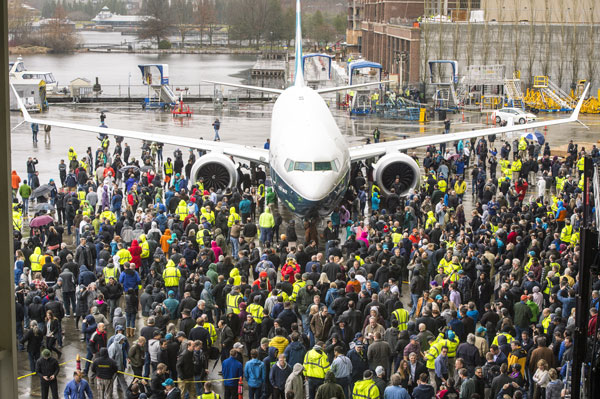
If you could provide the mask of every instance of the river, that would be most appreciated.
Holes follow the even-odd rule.
[[[201,80],[214,80],[238,83],[245,79],[249,78],[249,72],[256,60],[256,55],[210,54],[148,54],[126,53],[75,53],[71,54],[51,54],[29,55],[23,57],[26,69],[52,72],[57,80],[60,87],[68,86],[71,81],[76,78],[85,78],[93,82],[97,76],[105,92],[116,94],[119,85],[125,94],[128,85],[142,87],[142,75],[138,67],[139,64],[148,64],[157,63],[169,65],[169,77],[171,86],[187,86],[193,88],[192,92],[197,93]],[[10,61],[14,61],[18,56],[10,56]]]

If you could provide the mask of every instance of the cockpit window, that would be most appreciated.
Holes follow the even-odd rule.
[[[285,162],[284,166],[286,171],[290,172],[291,171],[294,169],[294,162],[289,159],[288,158]]]
[[[314,170],[317,171],[331,171],[332,169],[332,162],[315,162],[314,166],[315,166]]]
[[[294,165],[294,170],[301,171],[313,171],[312,162],[300,162],[296,161]]]

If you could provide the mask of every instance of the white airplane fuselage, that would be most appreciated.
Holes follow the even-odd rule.
[[[305,86],[291,86],[278,97],[274,105],[272,116],[270,138],[270,171],[274,189],[279,199],[293,212],[302,217],[308,217],[320,215],[328,215],[341,201],[349,184],[350,174],[350,158],[347,144],[323,98],[314,90]]]

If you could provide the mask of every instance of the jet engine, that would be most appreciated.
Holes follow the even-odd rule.
[[[235,187],[237,185],[238,175],[234,162],[228,157],[219,153],[209,153],[200,157],[194,164],[191,171],[192,183],[196,182],[202,177],[205,189],[214,188],[215,190]]]
[[[381,190],[383,195],[387,196],[391,194],[391,190],[396,179],[399,178],[400,192],[395,192],[400,196],[406,195],[410,189],[415,187],[419,184],[420,178],[420,168],[413,158],[403,153],[395,153],[387,154],[379,159],[376,164],[373,165],[374,169],[374,179]]]

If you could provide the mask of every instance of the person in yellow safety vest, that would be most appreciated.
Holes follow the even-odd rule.
[[[240,270],[236,267],[234,267],[230,272],[230,273],[229,277],[233,278],[233,284],[237,286],[239,286],[241,283],[241,277],[239,271]]]
[[[445,180],[441,179],[438,182],[438,186],[439,190],[443,193],[445,193],[447,188],[447,182]]]
[[[119,268],[115,267],[114,262],[113,264],[112,260],[103,268],[102,273],[105,280],[106,284],[108,284],[111,277],[118,281],[119,280],[120,272]]]
[[[514,173],[518,173],[521,171],[522,165],[521,161],[522,160],[518,159],[512,163],[511,168],[512,172]]]
[[[172,176],[173,172],[173,165],[171,161],[171,158],[167,158],[167,160],[164,164],[164,171],[166,176]]]
[[[237,315],[241,312],[239,306],[242,301],[243,303],[243,298],[239,291],[239,286],[233,286],[231,292],[227,294],[226,299],[226,314],[233,313]]]
[[[571,237],[570,243],[572,247],[573,247],[577,246],[580,242],[580,233],[577,229],[576,231],[574,231]]]
[[[500,161],[501,173],[504,175],[508,176],[511,172],[511,163],[510,161],[506,159],[503,159]]]
[[[73,148],[74,147],[69,147],[68,153],[68,157],[69,161],[77,160],[77,154]]]
[[[102,148],[106,151],[108,149],[109,145],[109,140],[108,136],[106,136],[102,139],[101,144]]]
[[[437,223],[437,220],[435,216],[433,211],[428,211],[427,216],[428,216],[425,225],[425,229],[427,230],[432,229],[434,228],[436,223]]]
[[[429,349],[425,352],[424,357],[425,362],[426,360],[426,366],[432,378],[435,372],[435,359],[441,354],[444,349],[447,356],[447,348],[441,346],[439,342],[436,344],[436,338],[431,334],[428,339]]]
[[[458,257],[454,256],[451,262],[446,262],[443,269],[445,274],[450,277],[450,281],[455,282],[459,281],[459,271],[463,269],[462,268],[459,262]]]
[[[555,182],[556,192],[557,194],[561,192],[563,189],[566,178],[564,176],[560,175],[555,178]]]
[[[89,166],[86,161],[86,157],[83,157],[79,162],[79,166],[84,168],[84,169],[87,173]]]
[[[262,323],[263,315],[264,308],[260,305],[260,296],[255,296],[253,300],[253,303],[248,306],[246,310],[247,312],[253,316],[257,324],[261,324]]]
[[[309,392],[309,397],[314,397],[318,386],[322,384],[326,373],[330,370],[330,365],[327,354],[323,350],[324,343],[322,341],[318,341],[311,350],[306,353],[303,360],[304,370],[304,375],[308,378]]]
[[[542,313],[542,318],[541,325],[545,334],[547,334],[548,329],[550,324],[552,320],[552,314],[549,308],[545,308],[543,312]]]
[[[116,217],[114,213],[110,211],[108,207],[105,207],[103,211],[100,215],[101,220],[103,219],[107,219],[110,224],[113,225],[116,223]]]
[[[211,209],[210,206],[207,205],[207,206],[200,209],[201,213],[200,217],[205,217],[208,223],[211,223],[209,224],[214,225],[215,221],[215,217],[214,213]]]
[[[467,186],[466,182],[463,180],[459,180],[461,181],[456,181],[454,187],[454,191],[455,191],[457,195],[461,196],[462,195],[466,192]]]
[[[93,216],[94,210],[91,206],[87,200],[82,200],[84,201],[81,201],[80,209],[82,209],[82,215],[90,217]]]
[[[355,382],[352,394],[352,399],[380,399],[380,394],[379,389],[372,378],[374,373],[370,370],[366,370],[363,374],[363,380]]]
[[[553,287],[554,285],[552,280],[553,280],[554,275],[554,271],[550,270],[552,271],[549,271],[546,277],[546,286],[543,291],[543,294],[547,296],[549,296],[552,292]]]
[[[176,266],[174,262],[170,259],[167,263],[163,272],[162,276],[167,293],[171,289],[176,292],[178,291],[179,281],[181,277],[181,272]]]
[[[293,291],[291,296],[290,299],[292,302],[296,302],[297,296],[300,289],[306,286],[306,281],[307,277],[306,275],[300,276],[300,274],[296,274],[295,277],[295,282],[293,285]]]
[[[405,309],[404,309],[403,305],[400,301],[398,304],[399,306],[400,307],[392,312],[392,317],[396,319],[398,322],[398,329],[399,331],[403,331],[407,330],[407,324],[409,320],[409,311]]]
[[[519,141],[518,146],[519,156],[522,157],[526,154],[523,153],[527,150],[528,143],[527,145],[527,139],[526,141],[525,137],[521,137]]]
[[[184,221],[186,217],[188,214],[188,209],[185,201],[184,200],[180,200],[175,212],[177,216],[178,216],[180,221]]]
[[[457,348],[460,343],[459,339],[455,332],[449,329],[446,334],[447,338],[445,337],[443,333],[439,334],[434,344],[440,348],[447,347],[448,351],[448,356],[449,360],[452,359],[452,364],[456,356],[456,352]]]
[[[12,211],[13,221],[13,229],[20,232],[22,228],[23,222],[22,216],[21,212],[17,211],[18,210],[14,210]]]
[[[508,181],[510,185],[510,178],[507,176],[502,175],[498,180],[498,184],[497,185],[499,189],[504,181]]]
[[[582,155],[577,162],[577,168],[581,176],[582,174],[583,176],[585,161],[585,156]]]
[[[230,213],[229,215],[227,224],[230,229],[233,225],[234,225],[236,221],[241,221],[241,216],[236,212],[236,208],[233,206],[231,207],[230,208]]]
[[[198,395],[196,399],[221,399],[220,395],[214,392],[213,391],[213,387],[212,382],[208,381],[204,383],[204,392],[202,395]]]
[[[122,265],[126,262],[131,262],[132,258],[132,256],[128,249],[124,248],[124,247],[123,243],[118,243],[118,249],[116,253],[116,255],[119,259],[119,264]]]
[[[82,190],[79,190],[77,193],[77,199],[81,202],[86,200],[86,192]]]
[[[511,343],[514,338],[507,332],[506,331],[504,332],[498,333],[495,337],[492,343],[492,345],[498,345],[498,337],[501,336],[501,335],[506,337],[506,341],[509,345]]]
[[[206,329],[209,332],[210,336],[210,344],[211,346],[215,344],[217,339],[217,333],[215,328],[213,324],[211,324],[208,320],[208,315],[204,314],[201,316],[203,320],[203,324],[202,327]]]
[[[582,173],[581,175],[578,182],[578,186],[579,190],[583,191],[584,189],[584,176]]]
[[[43,267],[42,261],[44,257],[43,258],[42,252],[40,247],[35,247],[34,252],[29,258],[31,265],[31,271],[32,273],[37,272],[41,272]]]
[[[139,237],[141,249],[142,249],[141,258],[144,263],[144,259],[148,259],[150,256],[150,247],[145,234],[141,234]]]
[[[571,236],[573,232],[573,228],[570,223],[570,219],[565,219],[565,225],[561,231],[560,234],[560,239],[565,245],[569,245],[571,240]]]

